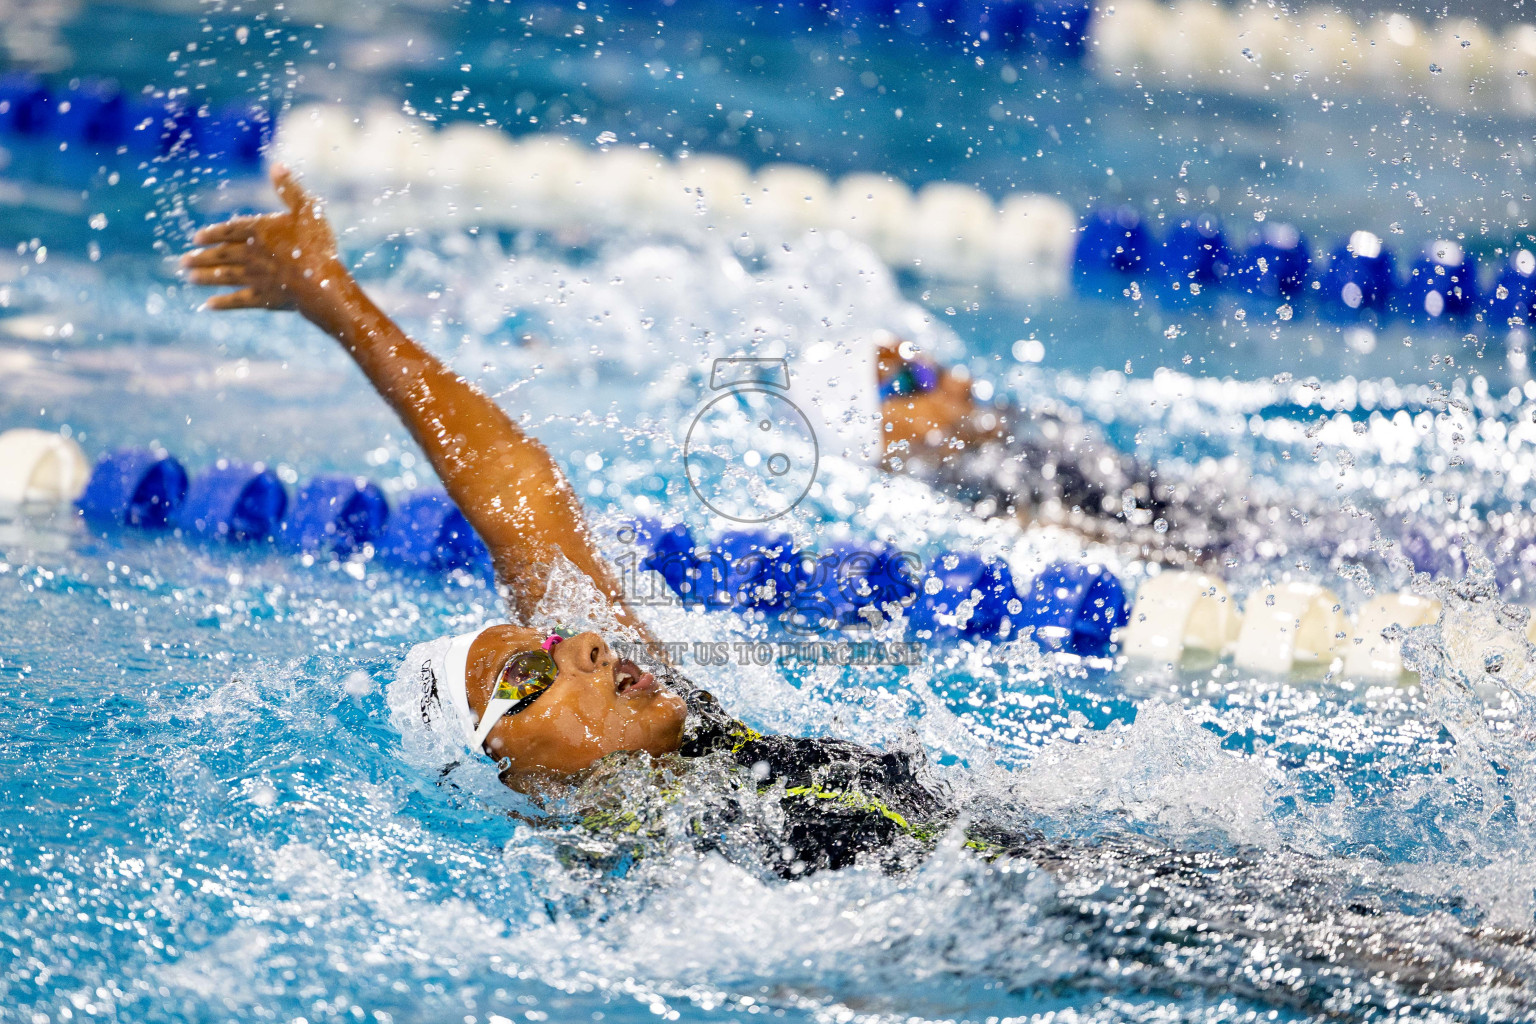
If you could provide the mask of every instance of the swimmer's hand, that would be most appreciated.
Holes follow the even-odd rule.
[[[203,286],[232,286],[238,290],[212,296],[205,305],[210,310],[227,310],[257,308],[298,311],[312,321],[324,320],[334,304],[341,285],[352,283],[350,273],[338,257],[335,237],[317,201],[301,187],[288,167],[278,164],[271,169],[271,181],[287,209],[279,213],[239,217],[200,229],[192,239],[200,248],[181,257],[185,280]]]

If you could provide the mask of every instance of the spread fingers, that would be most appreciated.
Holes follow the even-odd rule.
[[[221,243],[196,250],[181,256],[180,265],[185,268],[210,267],[243,262],[250,255],[251,247],[248,242],[239,241]]]
[[[219,294],[211,297],[204,303],[206,309],[213,310],[230,310],[254,308],[262,308],[265,304],[258,297],[254,289],[248,287],[232,292]]]
[[[199,267],[190,267],[183,276],[191,284],[205,286],[241,285],[250,283],[244,266],[236,264]]]
[[[265,215],[239,217],[217,224],[206,226],[198,230],[193,237],[193,243],[202,246],[209,246],[217,243],[244,242],[254,239],[258,225]]]

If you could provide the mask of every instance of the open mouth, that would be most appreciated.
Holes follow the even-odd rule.
[[[615,668],[615,691],[620,696],[633,696],[654,691],[656,687],[656,680],[652,673],[642,671],[634,662],[627,659],[620,659]]]

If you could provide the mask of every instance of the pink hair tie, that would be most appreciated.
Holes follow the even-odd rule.
[[[544,651],[549,652],[559,643],[564,639],[561,635],[551,633],[543,640],[541,646]]]

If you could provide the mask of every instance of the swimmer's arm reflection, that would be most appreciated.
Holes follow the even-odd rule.
[[[406,335],[364,292],[338,256],[335,237],[316,200],[302,189],[287,167],[274,166],[271,178],[286,211],[236,219],[201,229],[193,239],[201,248],[183,257],[182,265],[191,284],[236,288],[209,298],[207,308],[217,310],[257,308],[295,310],[339,341],[401,418],[430,459],[446,489],[493,554],[498,577],[512,589],[517,612],[527,617],[543,594],[550,566],[561,554],[594,581],[623,622],[650,636],[623,600],[619,580],[593,546],[575,493],[543,445],[523,432],[489,396],[453,372]]]

